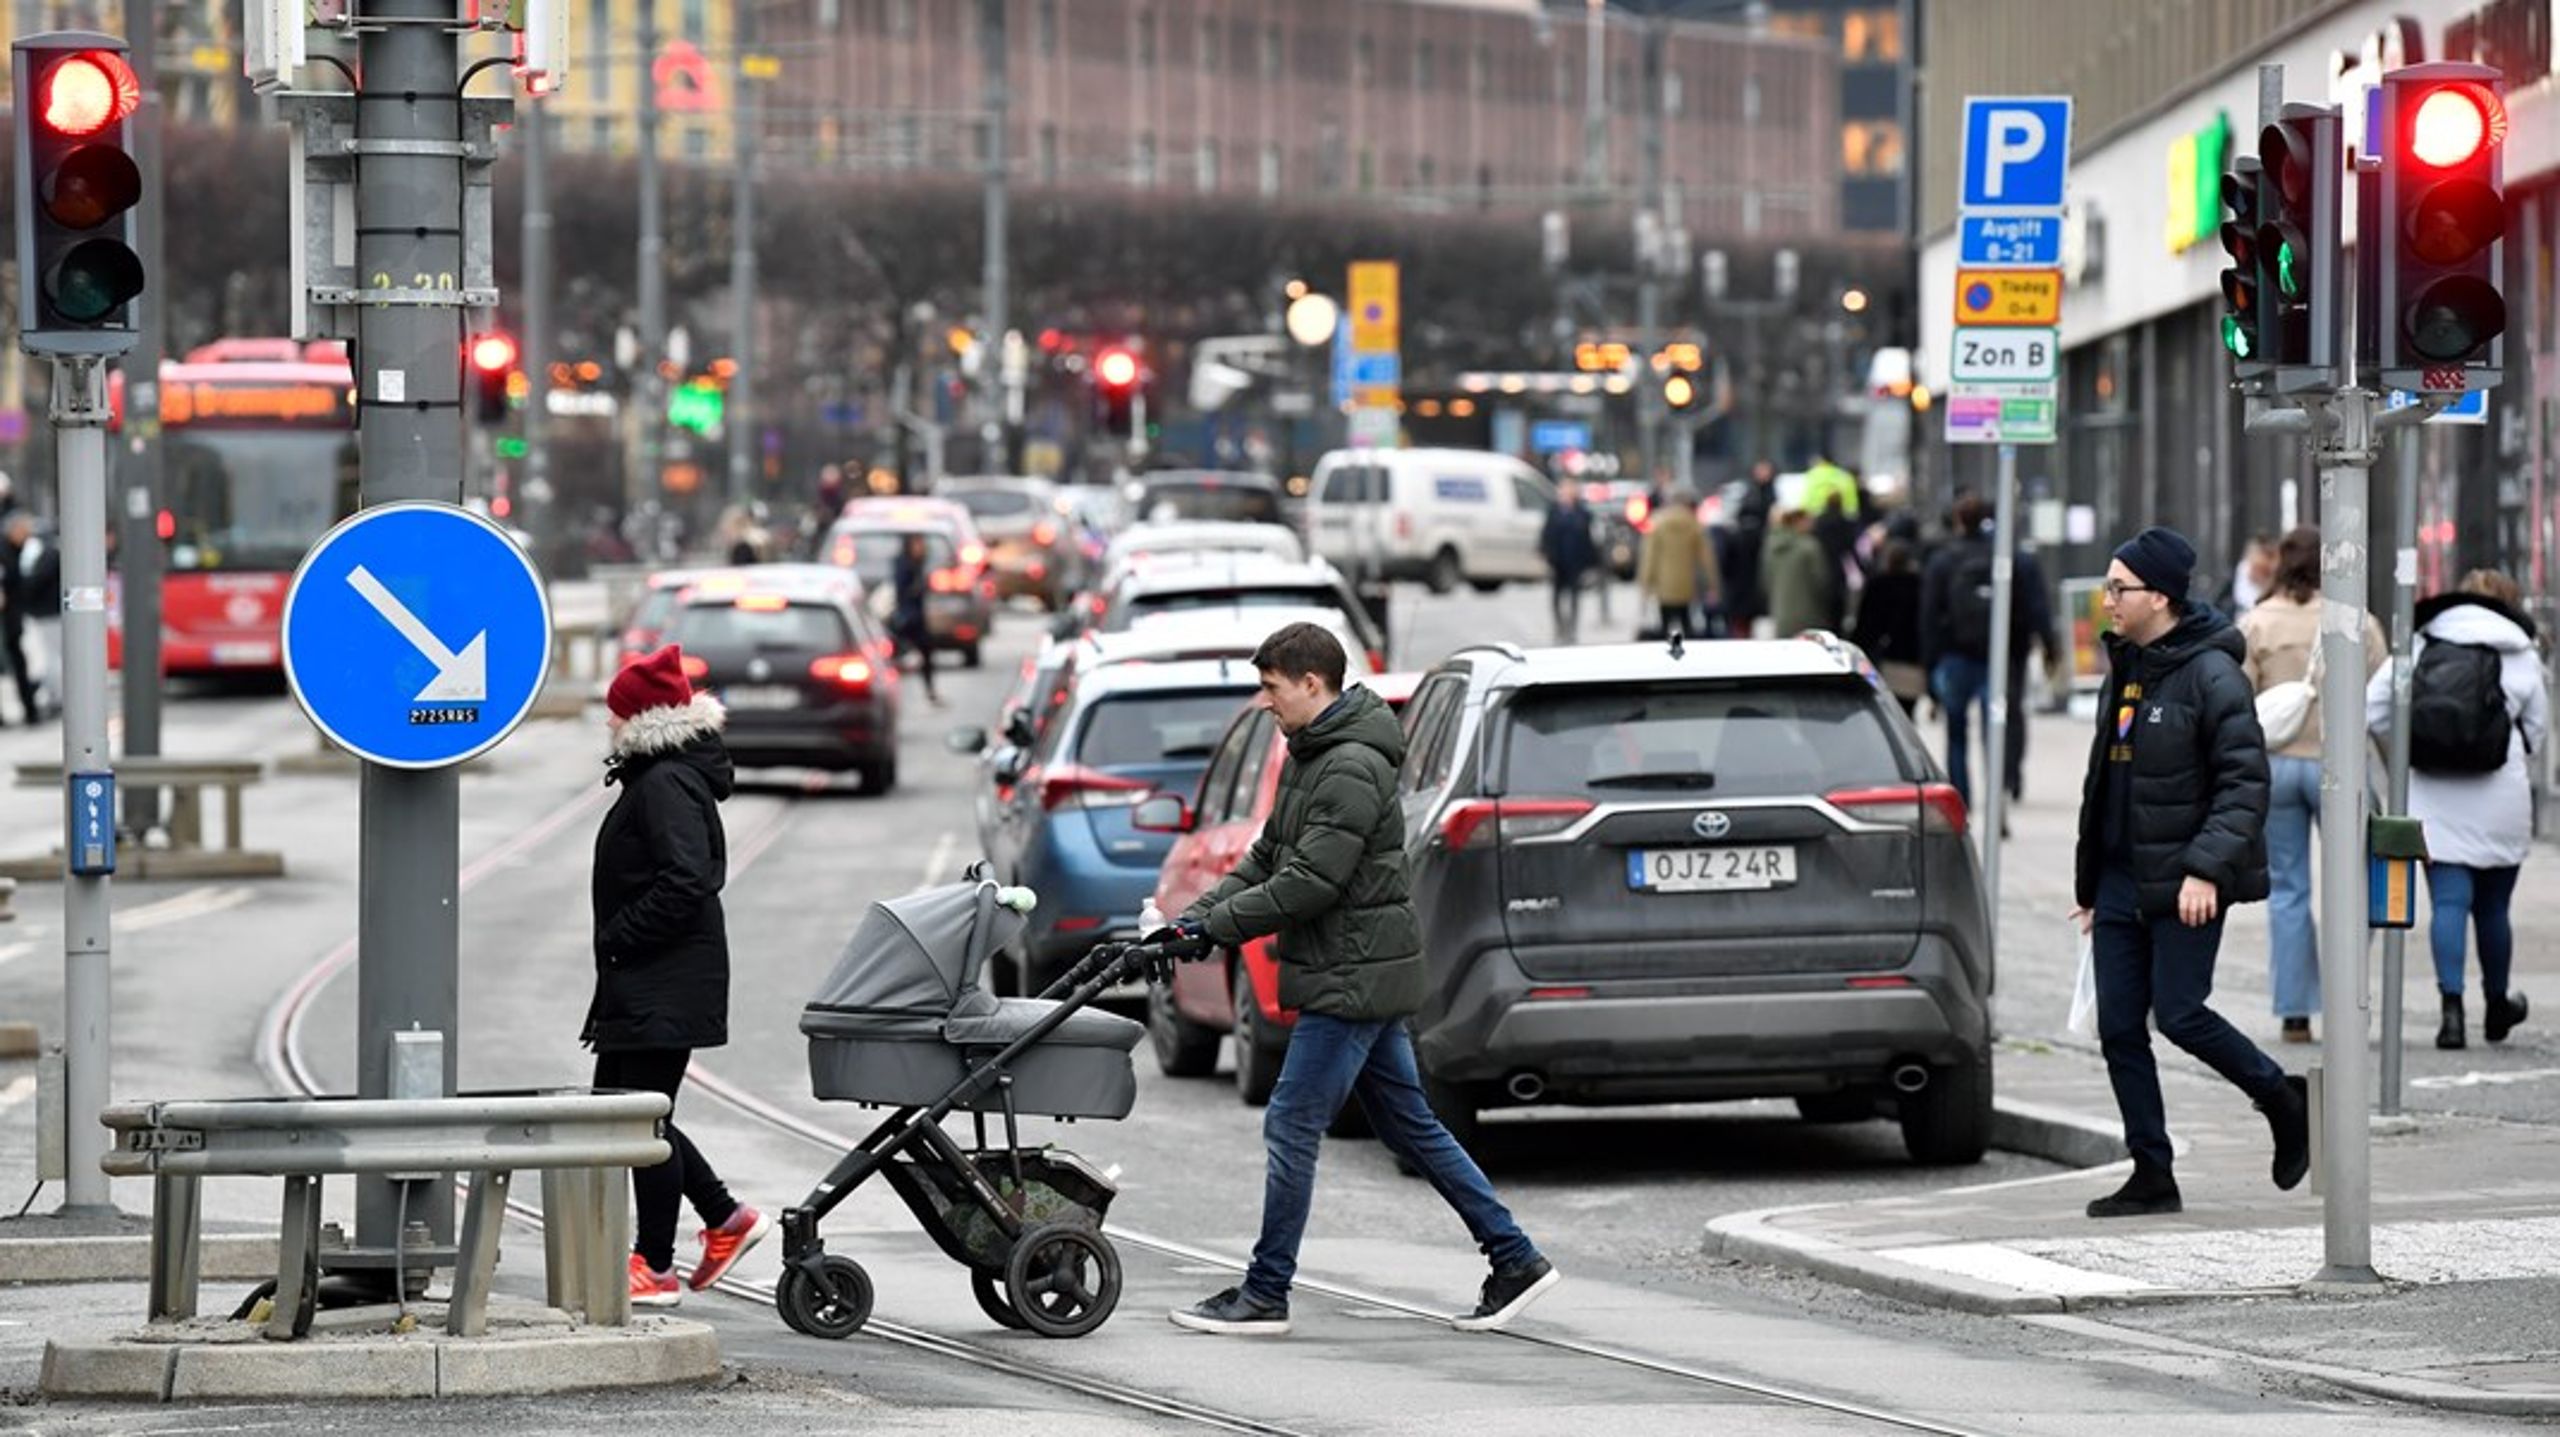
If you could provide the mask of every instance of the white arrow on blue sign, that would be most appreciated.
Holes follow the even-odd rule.
[[[528,555],[498,527],[468,510],[439,503],[405,502],[368,507],[333,528],[306,554],[288,589],[283,620],[284,667],[291,692],[314,724],[335,743],[362,758],[392,767],[424,770],[462,762],[494,747],[522,720],[543,688],[551,657],[551,620],[545,588]]]
[[[1966,98],[1960,209],[1969,212],[2058,210],[2064,205],[2072,102],[2069,97],[1971,97]]]

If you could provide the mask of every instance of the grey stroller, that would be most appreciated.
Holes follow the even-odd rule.
[[[775,1300],[785,1323],[803,1334],[840,1340],[861,1329],[873,1306],[872,1282],[858,1261],[826,1252],[816,1225],[871,1176],[883,1175],[946,1255],[967,1268],[979,1308],[1000,1325],[1049,1337],[1081,1337],[1107,1321],[1121,1294],[1122,1265],[1101,1228],[1116,1187],[1103,1174],[1064,1149],[1022,1147],[1018,1116],[1119,1119],[1130,1113],[1136,1093],[1131,1053],[1146,1032],[1142,1024],[1088,1007],[1104,990],[1162,960],[1160,951],[1119,944],[1099,947],[1039,999],[997,999],[979,985],[988,957],[1019,936],[1032,895],[986,882],[964,882],[873,904],[802,1018],[814,1097],[895,1109],[782,1218],[785,1267]],[[941,1124],[959,1110],[973,1118],[975,1145],[965,1149]],[[1002,1145],[989,1145],[988,1115],[1003,1116]]]

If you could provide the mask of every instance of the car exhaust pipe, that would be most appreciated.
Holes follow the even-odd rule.
[[[1506,1080],[1506,1091],[1514,1100],[1524,1103],[1534,1102],[1543,1096],[1546,1086],[1544,1079],[1537,1073],[1530,1071],[1522,1071],[1513,1074]]]
[[[1895,1067],[1890,1074],[1890,1081],[1895,1090],[1906,1095],[1919,1093],[1927,1087],[1930,1081],[1930,1072],[1926,1066],[1917,1062],[1906,1062]]]

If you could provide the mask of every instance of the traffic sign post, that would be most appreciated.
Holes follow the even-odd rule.
[[[288,588],[283,621],[284,664],[289,687],[306,714],[333,742],[371,763],[413,771],[464,762],[496,745],[528,714],[546,679],[551,653],[551,619],[543,582],[528,557],[504,532],[472,511],[441,503],[405,502],[373,506],[342,522],[308,552]]]
[[[1983,782],[1982,864],[1990,912],[2000,912],[2000,845],[2005,826],[2007,736],[2012,721],[2010,671],[2018,443],[2052,444],[2057,434],[2062,277],[2059,262],[2067,186],[2072,104],[2068,97],[1973,97],[1966,99],[1959,221],[1959,264],[1953,288],[1954,328],[1944,429],[1949,443],[1996,443],[1999,447],[1994,512],[1990,694]]]

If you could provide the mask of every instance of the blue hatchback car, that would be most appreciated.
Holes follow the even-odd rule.
[[[1040,898],[1018,947],[996,976],[1004,992],[1035,995],[1101,941],[1133,937],[1175,836],[1138,830],[1130,821],[1137,802],[1156,791],[1192,792],[1232,720],[1257,689],[1258,676],[1250,661],[1239,658],[1110,665],[1080,675],[1063,714],[1044,729],[998,804],[992,848],[1011,862],[1001,881],[1033,888]]]

